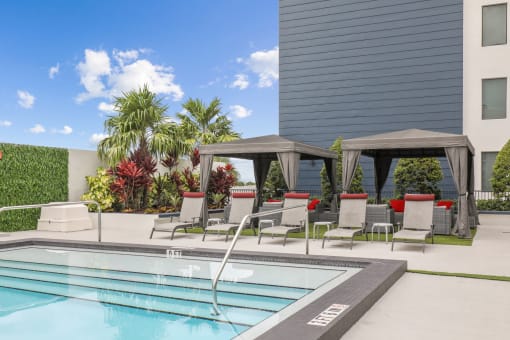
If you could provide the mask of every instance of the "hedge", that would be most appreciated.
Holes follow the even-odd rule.
[[[11,144],[0,144],[0,150],[3,156],[0,162],[0,207],[7,206],[45,203],[59,201],[68,201],[68,153],[67,149]],[[36,228],[41,209],[23,209],[25,210],[7,211],[0,213],[0,231],[12,231],[31,230]]]

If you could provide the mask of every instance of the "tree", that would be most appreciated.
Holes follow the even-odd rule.
[[[101,159],[107,162],[110,166],[114,166],[119,162],[127,157],[130,152],[137,150],[145,151],[156,157],[164,156],[170,153],[180,155],[188,153],[192,150],[179,134],[180,130],[175,122],[171,121],[169,117],[165,115],[167,108],[155,94],[149,90],[146,84],[142,88],[125,93],[120,97],[115,97],[114,107],[118,114],[110,117],[105,121],[105,129],[108,136],[98,144],[98,154]]]
[[[332,144],[329,149],[333,151],[337,152],[338,158],[336,170],[336,177],[337,191],[341,192],[343,187],[342,182],[342,154],[342,143],[343,139],[340,135]],[[321,185],[323,200],[327,201],[331,200],[332,191],[330,183],[325,166],[324,165],[320,172],[321,180]],[[360,165],[358,165],[353,178],[349,191],[351,193],[360,193],[364,192],[362,185],[363,173],[362,169]]]
[[[436,158],[401,158],[398,162],[394,171],[395,197],[402,199],[407,192],[415,192],[424,194],[431,193],[435,194],[437,200],[442,195],[438,185],[443,178],[443,175],[440,163]]]
[[[264,187],[268,189],[270,197],[275,197],[279,196],[281,190],[287,191],[288,189],[283,176],[281,169],[280,163],[277,161],[272,161],[270,167]]]
[[[510,139],[503,147],[497,156],[493,166],[493,172],[491,180],[492,187],[494,192],[499,196],[504,193],[510,192]]]
[[[232,123],[225,114],[221,114],[221,103],[218,98],[214,98],[207,106],[199,99],[192,99],[190,98],[182,105],[186,112],[177,114],[181,122],[181,130],[187,144],[192,148],[202,144],[210,144],[231,141],[240,138],[240,134],[233,130]]]

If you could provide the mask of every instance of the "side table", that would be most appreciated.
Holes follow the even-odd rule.
[[[394,230],[393,228],[393,224],[389,223],[374,223],[372,226],[371,230],[372,236],[372,240],[373,242],[374,232],[374,228],[377,228],[378,236],[378,241],[380,238],[380,228],[384,228],[385,229],[386,243],[388,242],[388,230],[390,229],[392,232],[392,234]]]

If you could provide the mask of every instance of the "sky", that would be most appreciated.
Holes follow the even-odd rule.
[[[182,105],[188,98],[199,98],[207,103],[215,97],[220,97],[224,112],[232,120],[234,128],[245,138],[278,133],[278,0],[146,0],[142,1],[122,0],[84,0],[80,1],[58,0],[18,0],[0,2],[0,142],[50,146],[76,149],[95,150],[98,141],[105,136],[104,121],[113,113],[111,104],[114,97],[146,84],[163,99],[163,103],[169,106],[167,114],[173,117],[182,110]],[[235,162],[243,180],[253,179],[251,164],[247,162]]]

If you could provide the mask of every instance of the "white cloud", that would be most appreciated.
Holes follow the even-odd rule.
[[[26,109],[29,109],[33,107],[36,98],[27,91],[18,90],[17,92],[18,98],[18,104],[22,107]]]
[[[73,131],[73,129],[69,126],[65,125],[63,128],[63,129],[56,131],[61,134],[68,135],[72,133]]]
[[[248,109],[240,105],[233,105],[229,107],[230,110],[236,117],[241,118],[245,118],[251,115],[252,111],[253,110],[248,110]]]
[[[234,88],[238,87],[241,91],[242,90],[246,89],[249,85],[249,83],[247,75],[243,74],[236,74],[235,77],[235,81],[233,81],[230,86],[230,87]]]
[[[59,72],[59,68],[60,66],[58,62],[55,66],[50,67],[49,72],[49,77],[50,79],[54,79],[54,78]]]
[[[97,144],[102,140],[108,137],[108,135],[106,134],[98,133],[93,133],[89,139],[89,142],[93,144]]]
[[[124,92],[139,88],[146,84],[147,84],[150,90],[158,94],[164,94],[171,95],[174,101],[181,100],[184,94],[180,86],[174,83],[173,68],[153,64],[149,61],[145,59],[140,59],[130,64],[123,66],[115,73],[110,76],[111,91],[112,95],[117,96]]]
[[[86,92],[78,94],[77,101],[80,102],[93,98],[107,96],[102,78],[111,74],[111,70],[110,59],[108,55],[105,51],[97,51],[86,49],[85,52],[85,61],[78,64],[77,67],[80,77],[80,82],[85,88]]]
[[[265,87],[271,87],[275,81],[279,80],[279,70],[278,66],[279,58],[279,49],[280,48],[276,47],[271,50],[267,50],[257,51],[253,53],[246,59],[241,58],[237,58],[237,62],[246,64],[251,71],[256,74],[259,78],[258,84],[257,86],[262,88]]]
[[[114,109],[114,105],[110,103],[102,102],[100,102],[98,106],[98,110],[99,110],[106,113],[112,113],[116,112]]]
[[[124,51],[114,50],[112,54],[117,61],[122,64],[125,62],[127,62],[138,59],[139,55],[139,50],[128,50]]]
[[[77,67],[80,76],[80,80],[86,91],[78,95],[76,101],[81,102],[93,98],[110,98],[114,96],[120,96],[124,92],[135,90],[147,84],[150,90],[158,94],[170,95],[174,101],[182,100],[184,93],[180,86],[174,82],[175,75],[172,68],[167,66],[154,64],[146,59],[139,59],[140,55],[150,51],[145,49],[123,51],[115,50],[112,53],[114,63],[113,66],[107,52],[103,51],[97,51],[85,49],[85,60],[79,63]]]
[[[12,122],[5,120],[1,121],[0,122],[0,127],[8,127],[12,126]]]
[[[47,130],[40,124],[36,124],[35,126],[29,129],[30,132],[36,134],[43,133]]]

